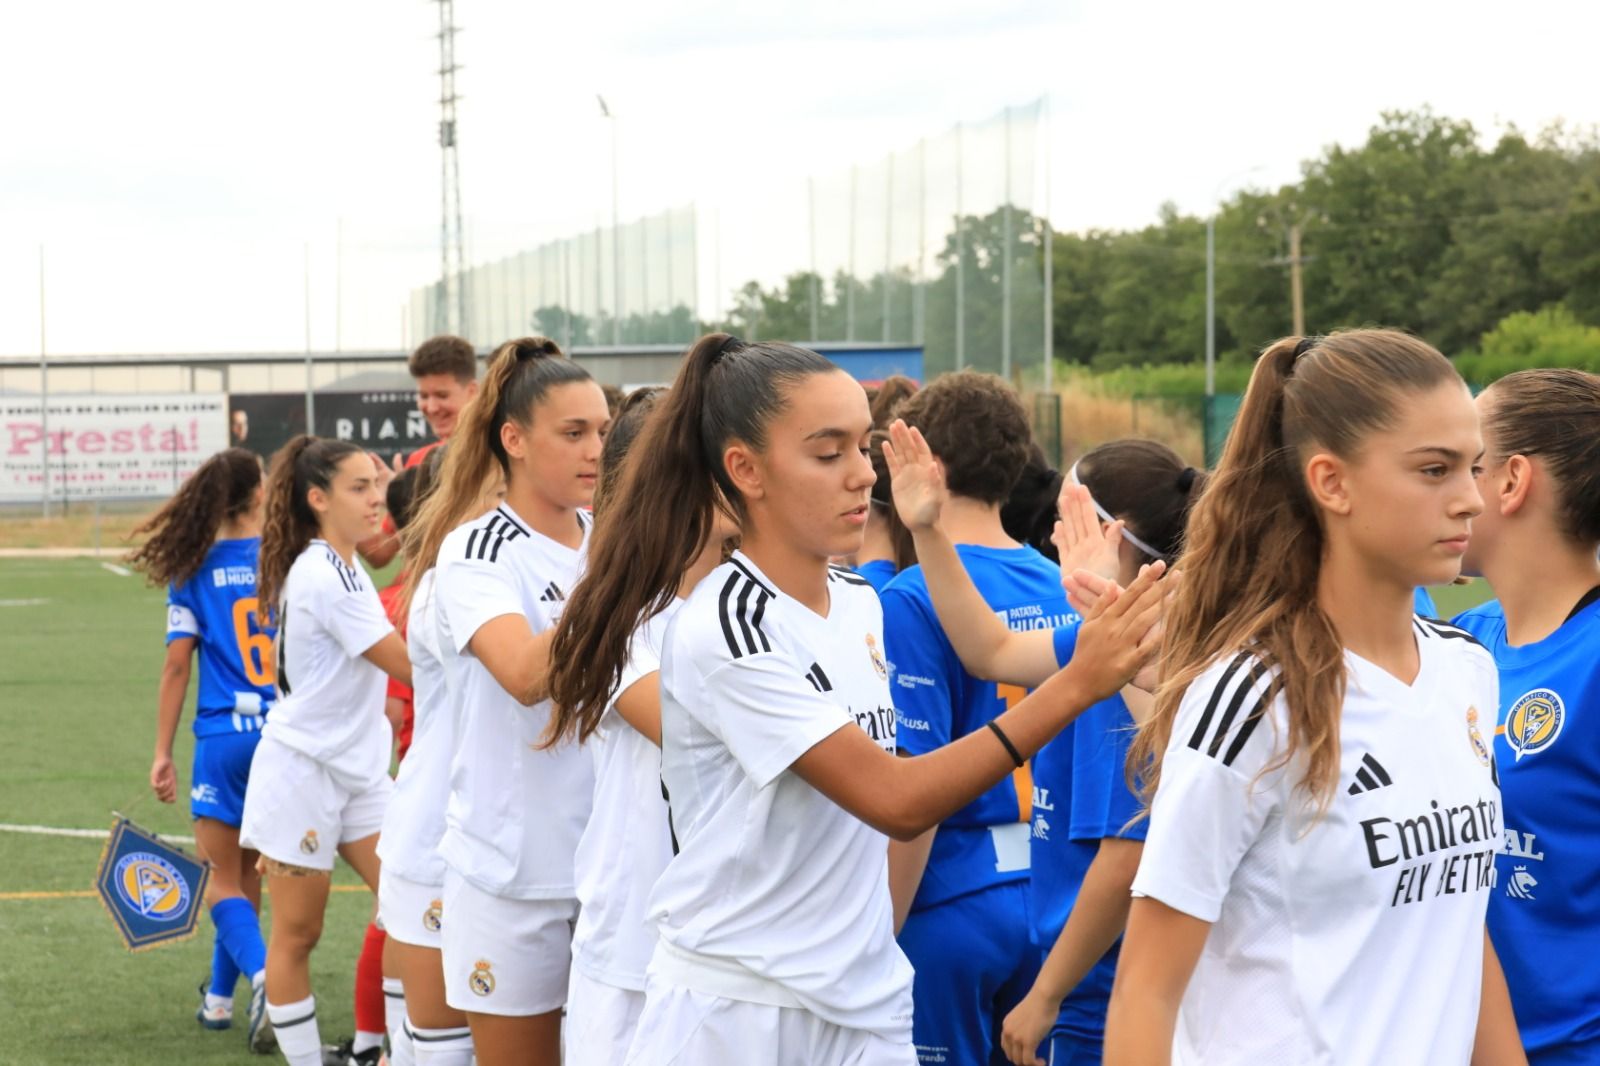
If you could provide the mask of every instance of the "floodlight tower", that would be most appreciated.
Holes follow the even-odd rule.
[[[459,168],[457,106],[460,98],[456,92],[454,75],[461,69],[455,60],[455,36],[459,28],[454,24],[453,0],[433,0],[439,7],[440,83],[438,137],[441,153],[441,274],[435,297],[436,331],[467,335],[470,331]]]

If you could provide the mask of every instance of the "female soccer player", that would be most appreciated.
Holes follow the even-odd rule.
[[[878,598],[861,578],[828,564],[859,549],[873,475],[865,452],[871,421],[862,387],[818,354],[779,343],[749,344],[715,333],[693,346],[662,408],[649,422],[596,542],[591,574],[574,595],[550,685],[558,704],[593,715],[616,691],[639,622],[671,602],[724,506],[737,518],[743,547],[697,586],[668,628],[661,662],[662,774],[678,851],[653,890],[648,911],[659,935],[629,1063],[911,1064],[911,973],[893,938],[885,835],[911,840],[1009,775],[1078,712],[1125,681],[1151,649],[1139,646],[1160,608],[1159,565],[1085,624],[1079,640],[1086,653],[986,730],[924,757],[898,759]]]
[[[1514,1063],[1523,1061],[1503,977],[1482,925],[1505,826],[1486,732],[1498,700],[1493,658],[1458,628],[1423,622],[1412,613],[1414,588],[1455,579],[1481,502],[1474,478],[1483,447],[1470,395],[1448,360],[1419,339],[1387,329],[1278,341],[1260,356],[1217,472],[1190,519],[1181,583],[1167,614],[1161,687],[1153,716],[1136,736],[1129,763],[1154,799],[1109,1012],[1105,1058],[1115,1063]]]
[[[672,839],[661,784],[659,659],[666,627],[693,587],[723,560],[725,543],[735,530],[722,515],[680,583],[679,596],[634,633],[617,693],[600,714],[582,718],[559,708],[551,723],[550,741],[582,740],[595,762],[594,806],[578,848],[576,862],[579,915],[573,938],[573,962],[563,1040],[565,1066],[612,1066],[625,1058],[643,1007],[647,966],[655,944],[654,928],[646,920],[646,903],[651,889],[672,855]],[[606,440],[595,504],[597,525],[617,519],[610,507],[625,460],[647,419],[666,392],[638,390],[626,399]],[[551,656],[558,660],[567,653],[562,644],[564,629],[558,628]]]
[[[230,448],[208,458],[159,511],[134,532],[149,538],[128,557],[154,583],[168,585],[167,650],[158,696],[158,727],[150,783],[162,803],[174,803],[179,789],[171,751],[188,687],[192,660],[198,648],[200,668],[190,806],[198,849],[212,868],[207,890],[216,936],[211,978],[196,1016],[210,1030],[231,1026],[233,993],[240,974],[250,980],[249,1040],[253,1051],[270,1052],[274,1042],[265,1014],[265,949],[259,925],[260,883],[254,851],[240,849],[239,834],[246,784],[264,718],[275,696],[271,647],[273,631],[257,599],[256,566],[263,510],[261,461],[248,449]]]
[[[1034,942],[1050,952],[1026,996],[1006,1017],[999,1045],[1018,1064],[1099,1063],[1118,940],[1125,926],[1131,885],[1141,852],[1145,822],[1134,820],[1142,806],[1125,778],[1126,755],[1134,724],[1130,702],[1145,710],[1151,698],[1132,687],[1095,705],[1040,751],[1033,761],[1032,879],[1028,914]],[[1076,463],[1062,493],[1056,538],[1065,562],[1129,582],[1143,563],[1178,558],[1189,508],[1206,479],[1163,444],[1126,439],[1097,447]],[[1008,685],[1035,686],[1071,658],[1077,623],[1050,630],[1012,631],[989,612],[938,522],[945,495],[938,465],[920,434],[897,425],[895,495],[927,560],[923,569],[938,617],[967,668],[979,676]]]
[[[1023,997],[1037,972],[1041,953],[1031,941],[1028,919],[1033,782],[1026,765],[917,841],[890,845],[890,869],[897,905],[900,944],[915,969],[915,1042],[923,1061],[984,1062],[999,1042],[999,1021]],[[997,376],[965,371],[940,377],[898,407],[900,419],[920,433],[938,461],[949,489],[942,519],[982,600],[981,611],[1013,630],[1050,630],[1076,620],[1064,596],[1059,566],[1007,535],[999,516],[1029,458],[1032,436],[1025,409],[1010,386]],[[893,676],[899,751],[913,755],[927,754],[969,733],[977,732],[1027,693],[1021,686],[999,685],[967,673],[938,621],[922,569],[915,565],[899,574],[882,593],[887,656]]]
[[[1498,879],[1489,905],[1488,926],[1506,973],[1516,1017],[1531,1062],[1540,1066],[1567,1066],[1600,1061],[1600,975],[1594,962],[1595,931],[1600,929],[1600,864],[1591,839],[1600,815],[1600,731],[1588,718],[1600,710],[1600,377],[1576,369],[1518,371],[1497,382],[1477,398],[1488,456],[1478,483],[1487,507],[1475,524],[1464,566],[1488,579],[1499,599],[1461,614],[1454,622],[1489,647],[1499,668],[1501,698],[1493,743],[1505,806],[1506,850],[1497,860]]]
[[[572,923],[576,915],[573,856],[590,807],[594,778],[589,756],[572,743],[537,751],[551,712],[546,683],[551,632],[583,568],[591,521],[584,509],[591,504],[609,412],[600,386],[547,338],[527,338],[502,344],[491,359],[478,399],[463,413],[435,490],[408,535],[407,551],[419,578],[431,567],[439,651],[458,717],[440,854],[446,865],[442,903],[442,961],[446,1004],[466,1014],[478,1062],[486,1066],[512,1063],[557,1064],[560,1051],[560,1016],[567,994]],[[483,514],[476,514],[486,487],[504,475],[505,502]],[[459,1055],[469,1051],[458,1033]]]
[[[260,852],[273,907],[266,976],[267,1011],[290,1066],[320,1066],[322,1056],[309,973],[309,957],[320,935],[336,853],[344,857],[375,893],[378,885],[377,835],[392,786],[388,773],[392,735],[384,713],[385,675],[410,683],[411,672],[404,643],[387,619],[371,581],[356,561],[355,545],[375,530],[383,507],[377,460],[350,443],[299,435],[274,457],[266,489],[265,520],[260,551],[258,591],[278,625],[276,648],[278,698],[253,760],[240,841]]]

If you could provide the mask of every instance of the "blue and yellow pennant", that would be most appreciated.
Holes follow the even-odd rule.
[[[96,885],[103,904],[112,918],[129,950],[138,951],[185,939],[193,934],[202,910],[209,869],[207,865],[120,816],[114,822],[100,862]]]

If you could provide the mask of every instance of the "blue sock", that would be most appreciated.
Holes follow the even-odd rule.
[[[211,995],[232,999],[236,985],[241,971],[227,951],[219,928],[214,947],[210,985],[208,990]]]
[[[216,926],[219,955],[225,949],[237,972],[250,979],[265,968],[266,949],[260,930],[259,917],[248,899],[240,896],[218,901],[211,909],[211,917]]]

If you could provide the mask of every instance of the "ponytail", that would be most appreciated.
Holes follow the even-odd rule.
[[[362,449],[350,442],[300,435],[293,438],[274,455],[267,480],[265,510],[257,579],[258,599],[264,610],[262,617],[276,614],[290,567],[320,531],[320,522],[307,497],[311,488],[330,489],[337,466],[351,454],[360,454]]]
[[[787,407],[788,388],[805,377],[838,369],[821,355],[791,345],[767,342],[747,344],[727,334],[705,335],[691,347],[668,394],[648,420],[624,464],[621,479],[591,534],[588,566],[558,624],[551,652],[550,695],[568,721],[579,723],[580,739],[592,733],[618,686],[634,630],[672,603],[682,577],[712,533],[715,512],[721,508],[743,527],[746,504],[724,468],[723,451],[734,440],[758,449],[765,447],[769,421]]]
[[[167,503],[133,531],[133,536],[149,534],[148,539],[125,557],[129,565],[142,570],[153,585],[180,585],[193,578],[223,523],[248,512],[253,506],[255,493],[262,480],[261,460],[250,450],[230,447],[211,456],[189,477]]]
[[[508,421],[527,426],[533,409],[552,387],[570,382],[593,380],[587,371],[567,358],[555,341],[542,337],[528,337],[502,343],[491,356],[485,376],[477,394],[462,410],[437,479],[436,487],[413,510],[413,519],[401,532],[402,547],[407,559],[407,573],[398,611],[407,611],[423,575],[435,566],[442,541],[457,527],[481,514],[486,495],[496,478],[509,475],[509,461],[501,439],[501,429]]]
[[[1294,763],[1305,770],[1296,785],[1322,813],[1333,798],[1339,774],[1339,727],[1346,682],[1342,641],[1316,599],[1325,535],[1300,467],[1312,448],[1351,457],[1369,434],[1395,424],[1403,398],[1459,378],[1449,361],[1424,341],[1394,330],[1360,329],[1317,338],[1288,338],[1271,345],[1259,358],[1218,468],[1193,508],[1179,564],[1186,574],[1167,611],[1163,679],[1153,715],[1140,729],[1130,751],[1128,770],[1148,801],[1158,787],[1162,761],[1185,689],[1220,656],[1244,649],[1253,650],[1274,673],[1273,693],[1282,692],[1288,705],[1288,734],[1263,774]]]

